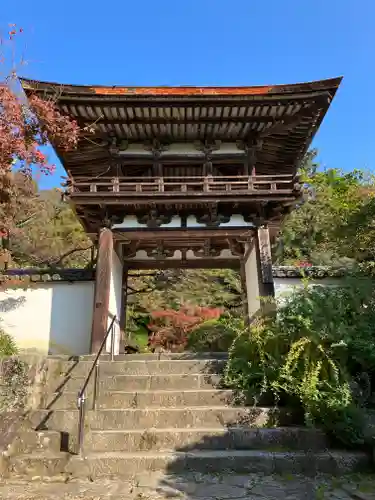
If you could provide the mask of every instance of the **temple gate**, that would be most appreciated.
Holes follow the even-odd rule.
[[[293,208],[301,193],[298,167],[336,92],[341,78],[302,84],[258,87],[151,87],[100,87],[67,85],[21,80],[26,94],[35,93],[46,98],[54,98],[60,110],[77,120],[84,132],[76,150],[65,152],[54,146],[68,174],[66,194],[86,231],[97,246],[96,280],[91,348],[93,353],[98,350],[113,315],[118,318],[116,348],[118,353],[121,332],[125,327],[127,275],[133,269],[196,268],[235,268],[241,271],[249,319],[262,309],[261,297],[274,295],[272,272],[271,241],[277,232],[283,217]]]

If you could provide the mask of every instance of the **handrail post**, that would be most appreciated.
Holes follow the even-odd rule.
[[[78,455],[82,455],[84,443],[84,431],[85,409],[85,394],[81,394],[83,395],[79,395],[78,400],[79,417],[78,428]]]
[[[95,368],[95,375],[93,393],[93,410],[96,410],[96,406],[99,390],[99,359],[96,363]]]
[[[115,332],[114,323],[112,323],[111,334],[111,361],[114,361],[115,342]]]
[[[114,316],[102,341],[101,345],[90,370],[86,378],[82,388],[78,395],[77,406],[79,411],[78,424],[78,455],[82,455],[84,444],[84,432],[85,414],[86,392],[89,382],[95,370],[95,376],[93,394],[93,409],[96,410],[96,403],[99,391],[99,359],[110,333],[111,333],[111,360],[114,361],[114,324],[117,316]]]

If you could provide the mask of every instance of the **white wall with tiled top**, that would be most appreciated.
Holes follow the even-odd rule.
[[[45,355],[50,354],[80,355],[90,353],[94,297],[94,281],[70,282],[58,282],[36,283],[31,287],[26,289],[19,288],[0,290],[0,327],[6,332],[12,335],[20,349],[38,352]],[[113,316],[117,316],[115,327],[116,336],[115,343],[115,353],[119,353],[120,339],[120,331],[119,322],[121,315],[122,276],[123,270],[122,263],[114,251],[111,277],[108,324]],[[303,286],[303,281],[298,278],[274,278],[276,300],[281,304],[284,297],[294,289]],[[338,284],[338,280],[328,278],[308,281],[313,285],[334,286]],[[110,338],[105,350],[110,351]]]
[[[305,286],[304,281],[300,278],[274,278],[275,298],[279,303],[289,294],[294,290]],[[309,279],[308,282],[308,286],[338,286],[340,280],[333,278],[324,278],[322,279],[315,279],[317,280]]]
[[[88,281],[69,283],[62,282],[35,283],[32,287],[25,289],[19,288],[0,290],[0,327],[6,332],[12,335],[19,349],[28,350],[42,354],[57,354],[78,355],[90,353],[92,319],[94,295],[94,281]]]

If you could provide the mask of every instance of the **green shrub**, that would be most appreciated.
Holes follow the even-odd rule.
[[[17,352],[17,348],[16,344],[14,340],[10,335],[6,333],[1,329],[0,330],[0,358],[15,355]]]
[[[352,391],[353,378],[366,371],[370,381],[375,372],[375,292],[371,281],[359,278],[350,280],[338,288],[318,287],[307,287],[295,291],[287,297],[283,306],[279,308],[276,317],[258,320],[249,330],[239,330],[229,352],[229,359],[225,373],[225,383],[258,398],[271,395],[275,402],[297,401],[303,410],[306,424],[322,426],[345,444],[360,442],[363,438],[361,413]]]
[[[148,352],[149,350],[148,344],[149,340],[149,337],[147,329],[141,325],[137,328],[139,329],[133,331],[131,337],[131,339],[132,343],[136,345],[140,350],[140,352]]]
[[[16,344],[12,336],[0,329],[0,411],[7,410],[13,410],[22,408],[25,404],[28,388],[28,367],[26,363],[15,357],[18,351]]]
[[[140,352],[148,352],[149,350],[148,344],[149,338],[149,333],[146,325],[150,322],[150,317],[147,313],[141,312],[135,310],[134,306],[129,305],[127,312],[126,321],[126,333],[127,337],[131,343],[139,347]]]
[[[197,352],[228,352],[229,349],[236,335],[236,331],[230,324],[230,322],[226,322],[219,320],[209,320],[200,325],[189,334],[187,344],[188,349]]]

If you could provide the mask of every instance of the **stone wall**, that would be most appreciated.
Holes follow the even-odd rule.
[[[49,388],[58,386],[59,382],[64,375],[64,364],[69,359],[65,356],[57,357],[46,357],[35,354],[27,354],[0,359],[0,411],[15,411],[27,412],[35,410],[42,406],[49,392]]]
[[[0,477],[7,468],[9,457],[13,452],[20,435],[24,435],[23,431],[29,431],[33,428],[32,419],[33,413],[40,408],[44,408],[49,395],[54,392],[64,378],[67,357],[46,357],[35,355],[23,355],[0,359]]]

